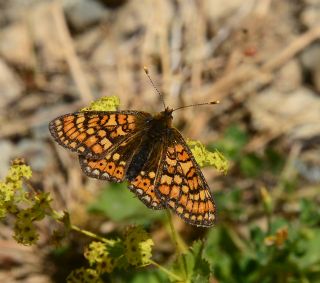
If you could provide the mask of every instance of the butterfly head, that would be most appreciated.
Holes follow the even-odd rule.
[[[166,107],[165,110],[159,113],[154,116],[154,121],[155,119],[160,127],[160,125],[164,128],[168,128],[172,127],[172,123],[173,117],[172,115],[173,109]]]

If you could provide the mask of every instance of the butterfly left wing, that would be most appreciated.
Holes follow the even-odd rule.
[[[59,144],[68,149],[88,158],[97,159],[104,157],[108,151],[112,150],[113,148],[138,131],[143,127],[147,119],[151,117],[151,115],[145,112],[137,111],[86,111],[67,114],[56,118],[50,122],[49,127],[50,133]]]
[[[210,227],[214,224],[215,216],[215,205],[208,186],[204,177],[189,148],[180,133],[175,128],[171,128],[168,132],[166,149],[162,156],[161,169],[161,174],[158,175],[157,181],[157,185],[155,189],[156,193],[163,203],[177,214],[187,223],[198,226]]]
[[[143,145],[143,136],[138,134],[131,139],[122,143],[111,152],[107,154],[104,158],[96,160],[94,159],[88,159],[84,156],[80,155],[79,158],[80,164],[83,171],[89,177],[116,182],[121,182],[125,180],[129,182],[128,186],[131,191],[136,194],[139,199],[148,207],[154,209],[165,209],[156,195],[154,190],[156,175],[162,153],[161,148],[161,143],[157,142],[156,144],[152,143],[147,144],[147,149],[143,148],[146,144]],[[141,159],[143,154],[147,154],[148,157],[142,167],[138,171],[134,170],[137,165],[137,160]]]
[[[126,139],[116,146],[113,147],[111,151],[109,151],[105,157],[97,159],[88,158],[87,156],[83,155],[79,155],[79,159],[80,165],[84,173],[88,176],[93,178],[115,182],[120,182],[124,181],[126,172],[129,164],[139,145],[141,133],[137,133],[127,139]]]

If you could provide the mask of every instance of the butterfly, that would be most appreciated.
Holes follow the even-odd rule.
[[[215,216],[215,205],[208,185],[192,153],[179,131],[172,126],[173,114],[174,110],[167,107],[163,111],[154,115],[141,111],[86,111],[67,114],[56,118],[49,123],[50,133],[58,144],[78,154],[81,167],[84,173],[89,177],[116,182],[127,181],[129,189],[148,207],[154,209],[164,209],[169,208],[187,223],[198,226],[209,227],[214,224]]]

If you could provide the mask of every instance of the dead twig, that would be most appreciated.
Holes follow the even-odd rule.
[[[33,127],[40,126],[44,124],[48,124],[49,121],[55,118],[60,115],[67,113],[76,111],[83,106],[83,103],[78,101],[74,103],[65,105],[61,105],[56,107],[32,114],[31,116],[23,118],[23,124],[21,121],[21,117],[19,117],[15,120],[9,122],[7,121],[1,121],[1,125],[0,138],[6,138],[17,134],[22,135]]]
[[[94,99],[93,98],[84,73],[83,72],[78,58],[74,47],[72,39],[68,30],[67,26],[61,5],[59,0],[57,0],[52,3],[52,12],[57,31],[65,56],[65,58],[68,64],[73,78],[78,88],[83,104],[87,104]]]

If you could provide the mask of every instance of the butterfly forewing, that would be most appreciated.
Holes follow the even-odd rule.
[[[208,227],[213,225],[215,217],[215,206],[208,186],[191,152],[179,132],[175,129],[171,128],[168,134],[168,142],[166,151],[163,155],[161,166],[162,171],[159,175],[157,179],[156,193],[161,200],[164,203],[188,223],[195,225]]]
[[[127,136],[136,132],[139,125],[143,124],[145,120],[152,116],[146,112],[130,111],[98,112],[90,111],[88,112],[80,112],[64,115],[57,118],[50,122],[49,129],[55,140],[61,145],[68,149],[86,157],[97,159],[103,157],[114,146],[122,142]]]

